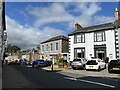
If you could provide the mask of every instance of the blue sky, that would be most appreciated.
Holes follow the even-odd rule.
[[[24,49],[27,49],[33,47],[33,46],[38,44],[43,41],[54,36],[61,35],[61,34],[67,36],[70,32],[74,31],[74,25],[76,22],[80,24],[83,27],[99,24],[103,23],[112,22],[114,21],[114,11],[118,4],[117,2],[68,2],[64,3],[48,2],[22,2],[6,2],[6,15],[7,25],[8,39],[8,43],[14,44],[19,46]]]

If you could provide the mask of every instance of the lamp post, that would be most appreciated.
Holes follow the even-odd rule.
[[[37,59],[41,59],[39,57],[40,49],[40,45],[38,43],[37,48]]]
[[[2,56],[2,60],[4,60],[4,58],[5,46],[7,39],[7,34],[4,30],[3,35],[3,36],[2,40],[3,38],[2,43],[2,54],[1,52]]]
[[[53,57],[52,60],[52,67],[51,71],[53,71]]]

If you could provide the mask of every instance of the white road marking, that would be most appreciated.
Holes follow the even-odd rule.
[[[77,79],[76,78],[64,77],[64,78],[76,81]]]
[[[33,66],[28,66],[28,65],[25,67],[31,67]]]
[[[97,82],[90,81],[81,79],[77,79],[80,81],[90,83],[100,85],[109,87],[114,88],[115,88],[115,86],[106,84],[101,83]]]

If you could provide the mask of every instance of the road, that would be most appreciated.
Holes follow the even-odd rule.
[[[96,77],[87,76],[76,78],[71,77],[61,74],[57,72],[47,72],[43,70],[36,68],[27,67],[23,66],[18,66],[14,65],[14,66],[4,66],[3,69],[3,88],[7,88],[7,84],[8,85],[12,82],[8,80],[7,81],[7,77],[9,76],[10,78],[15,75],[11,74],[10,72],[8,76],[7,74],[6,76],[7,72],[6,74],[6,68],[11,68],[11,67],[18,72],[31,83],[27,86],[26,87],[22,87],[22,85],[20,88],[31,88],[33,87],[29,87],[29,86],[30,85],[34,85],[33,88],[112,88],[118,88],[120,84],[118,79],[114,78],[110,78]],[[12,86],[10,87],[13,88],[16,86],[14,85]]]

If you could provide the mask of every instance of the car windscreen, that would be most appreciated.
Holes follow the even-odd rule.
[[[96,65],[96,61],[95,60],[91,60],[86,63],[88,65]]]
[[[120,64],[120,60],[119,59],[117,60],[112,60],[111,59],[110,64]]]
[[[81,59],[75,59],[72,61],[81,61]]]

